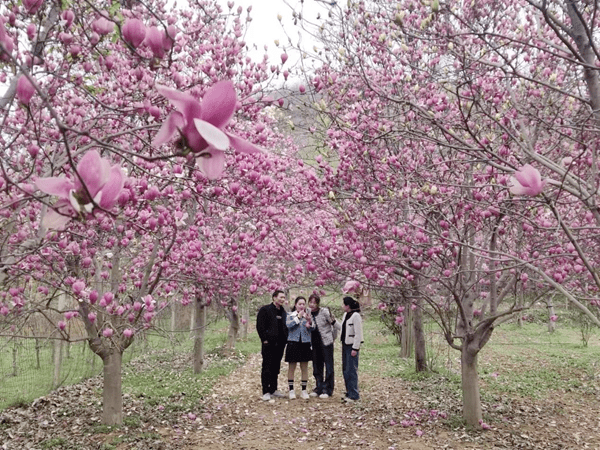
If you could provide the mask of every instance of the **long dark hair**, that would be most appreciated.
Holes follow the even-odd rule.
[[[291,310],[292,312],[295,311],[296,311],[296,305],[300,300],[304,300],[306,304],[306,298],[302,296],[297,296],[294,302],[294,305]]]
[[[349,296],[347,296],[343,298],[343,303],[347,306],[349,306],[351,311],[354,312],[360,312],[360,303],[356,300]]]

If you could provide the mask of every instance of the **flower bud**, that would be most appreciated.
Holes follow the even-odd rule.
[[[135,48],[139,47],[144,40],[146,36],[146,27],[142,21],[138,19],[127,19],[122,27],[122,33],[124,40],[130,44]]]
[[[21,75],[17,82],[16,93],[17,98],[22,104],[27,105],[29,104],[32,97],[35,92],[35,88],[34,87],[25,75]]]

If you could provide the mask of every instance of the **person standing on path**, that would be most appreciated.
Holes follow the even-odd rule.
[[[261,307],[257,315],[256,328],[262,343],[261,347],[262,363],[261,377],[262,391],[263,395],[261,399],[267,401],[274,397],[285,397],[277,388],[278,378],[280,371],[281,362],[287,341],[288,331],[286,324],[287,313],[283,307],[286,298],[283,290],[275,290],[272,295],[272,303]]]
[[[359,400],[358,375],[359,349],[363,341],[363,335],[362,318],[360,315],[360,303],[353,298],[348,296],[343,298],[343,304],[344,314],[342,320],[341,334],[342,350],[342,367],[346,390],[344,401],[351,402]]]
[[[334,387],[334,342],[337,332],[341,329],[341,325],[336,320],[329,308],[319,306],[321,301],[320,296],[314,293],[309,296],[308,304],[315,323],[315,328],[312,332],[311,338],[312,346],[313,375],[315,379],[316,386],[314,390],[310,395],[319,397],[325,399],[333,395]]]
[[[295,303],[291,313],[287,317],[286,324],[289,330],[285,361],[289,363],[288,373],[289,395],[290,400],[296,398],[294,387],[294,375],[297,363],[300,363],[301,373],[301,397],[308,400],[309,396],[306,390],[308,381],[308,361],[312,360],[311,339],[311,333],[314,328],[314,325],[310,311],[307,309],[306,298],[299,296],[295,299]]]

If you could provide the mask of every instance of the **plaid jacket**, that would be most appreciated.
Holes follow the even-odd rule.
[[[327,346],[333,344],[334,340],[334,330],[340,331],[342,325],[337,321],[332,322],[333,318],[329,309],[325,307],[321,307],[318,315],[314,318],[317,326],[317,330],[319,331],[323,345],[323,346]]]

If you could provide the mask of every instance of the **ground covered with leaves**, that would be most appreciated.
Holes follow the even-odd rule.
[[[75,386],[64,387],[28,405],[15,406],[0,413],[0,448],[8,450],[33,449],[143,449],[147,450],[242,449],[497,449],[600,449],[600,365],[596,364],[599,345],[584,349],[566,345],[540,346],[535,337],[519,337],[520,341],[532,339],[532,345],[511,346],[510,338],[499,333],[494,345],[487,346],[480,360],[480,379],[486,429],[466,427],[461,419],[460,379],[457,375],[456,354],[449,354],[443,364],[448,370],[425,376],[408,375],[411,361],[397,362],[397,348],[380,346],[376,335],[361,353],[360,383],[362,399],[353,405],[341,402],[343,387],[338,353],[336,357],[336,393],[329,399],[279,399],[264,403],[260,398],[260,355],[212,356],[209,366],[228,368],[222,372],[213,370],[211,381],[188,374],[191,361],[185,354],[162,359],[165,367],[158,367],[154,359],[142,359],[126,370],[125,377],[144,375],[138,387],[124,388],[124,426],[110,428],[101,424],[101,378],[94,378]],[[287,377],[283,363],[279,387],[285,387]],[[168,393],[159,392],[168,384]]]

